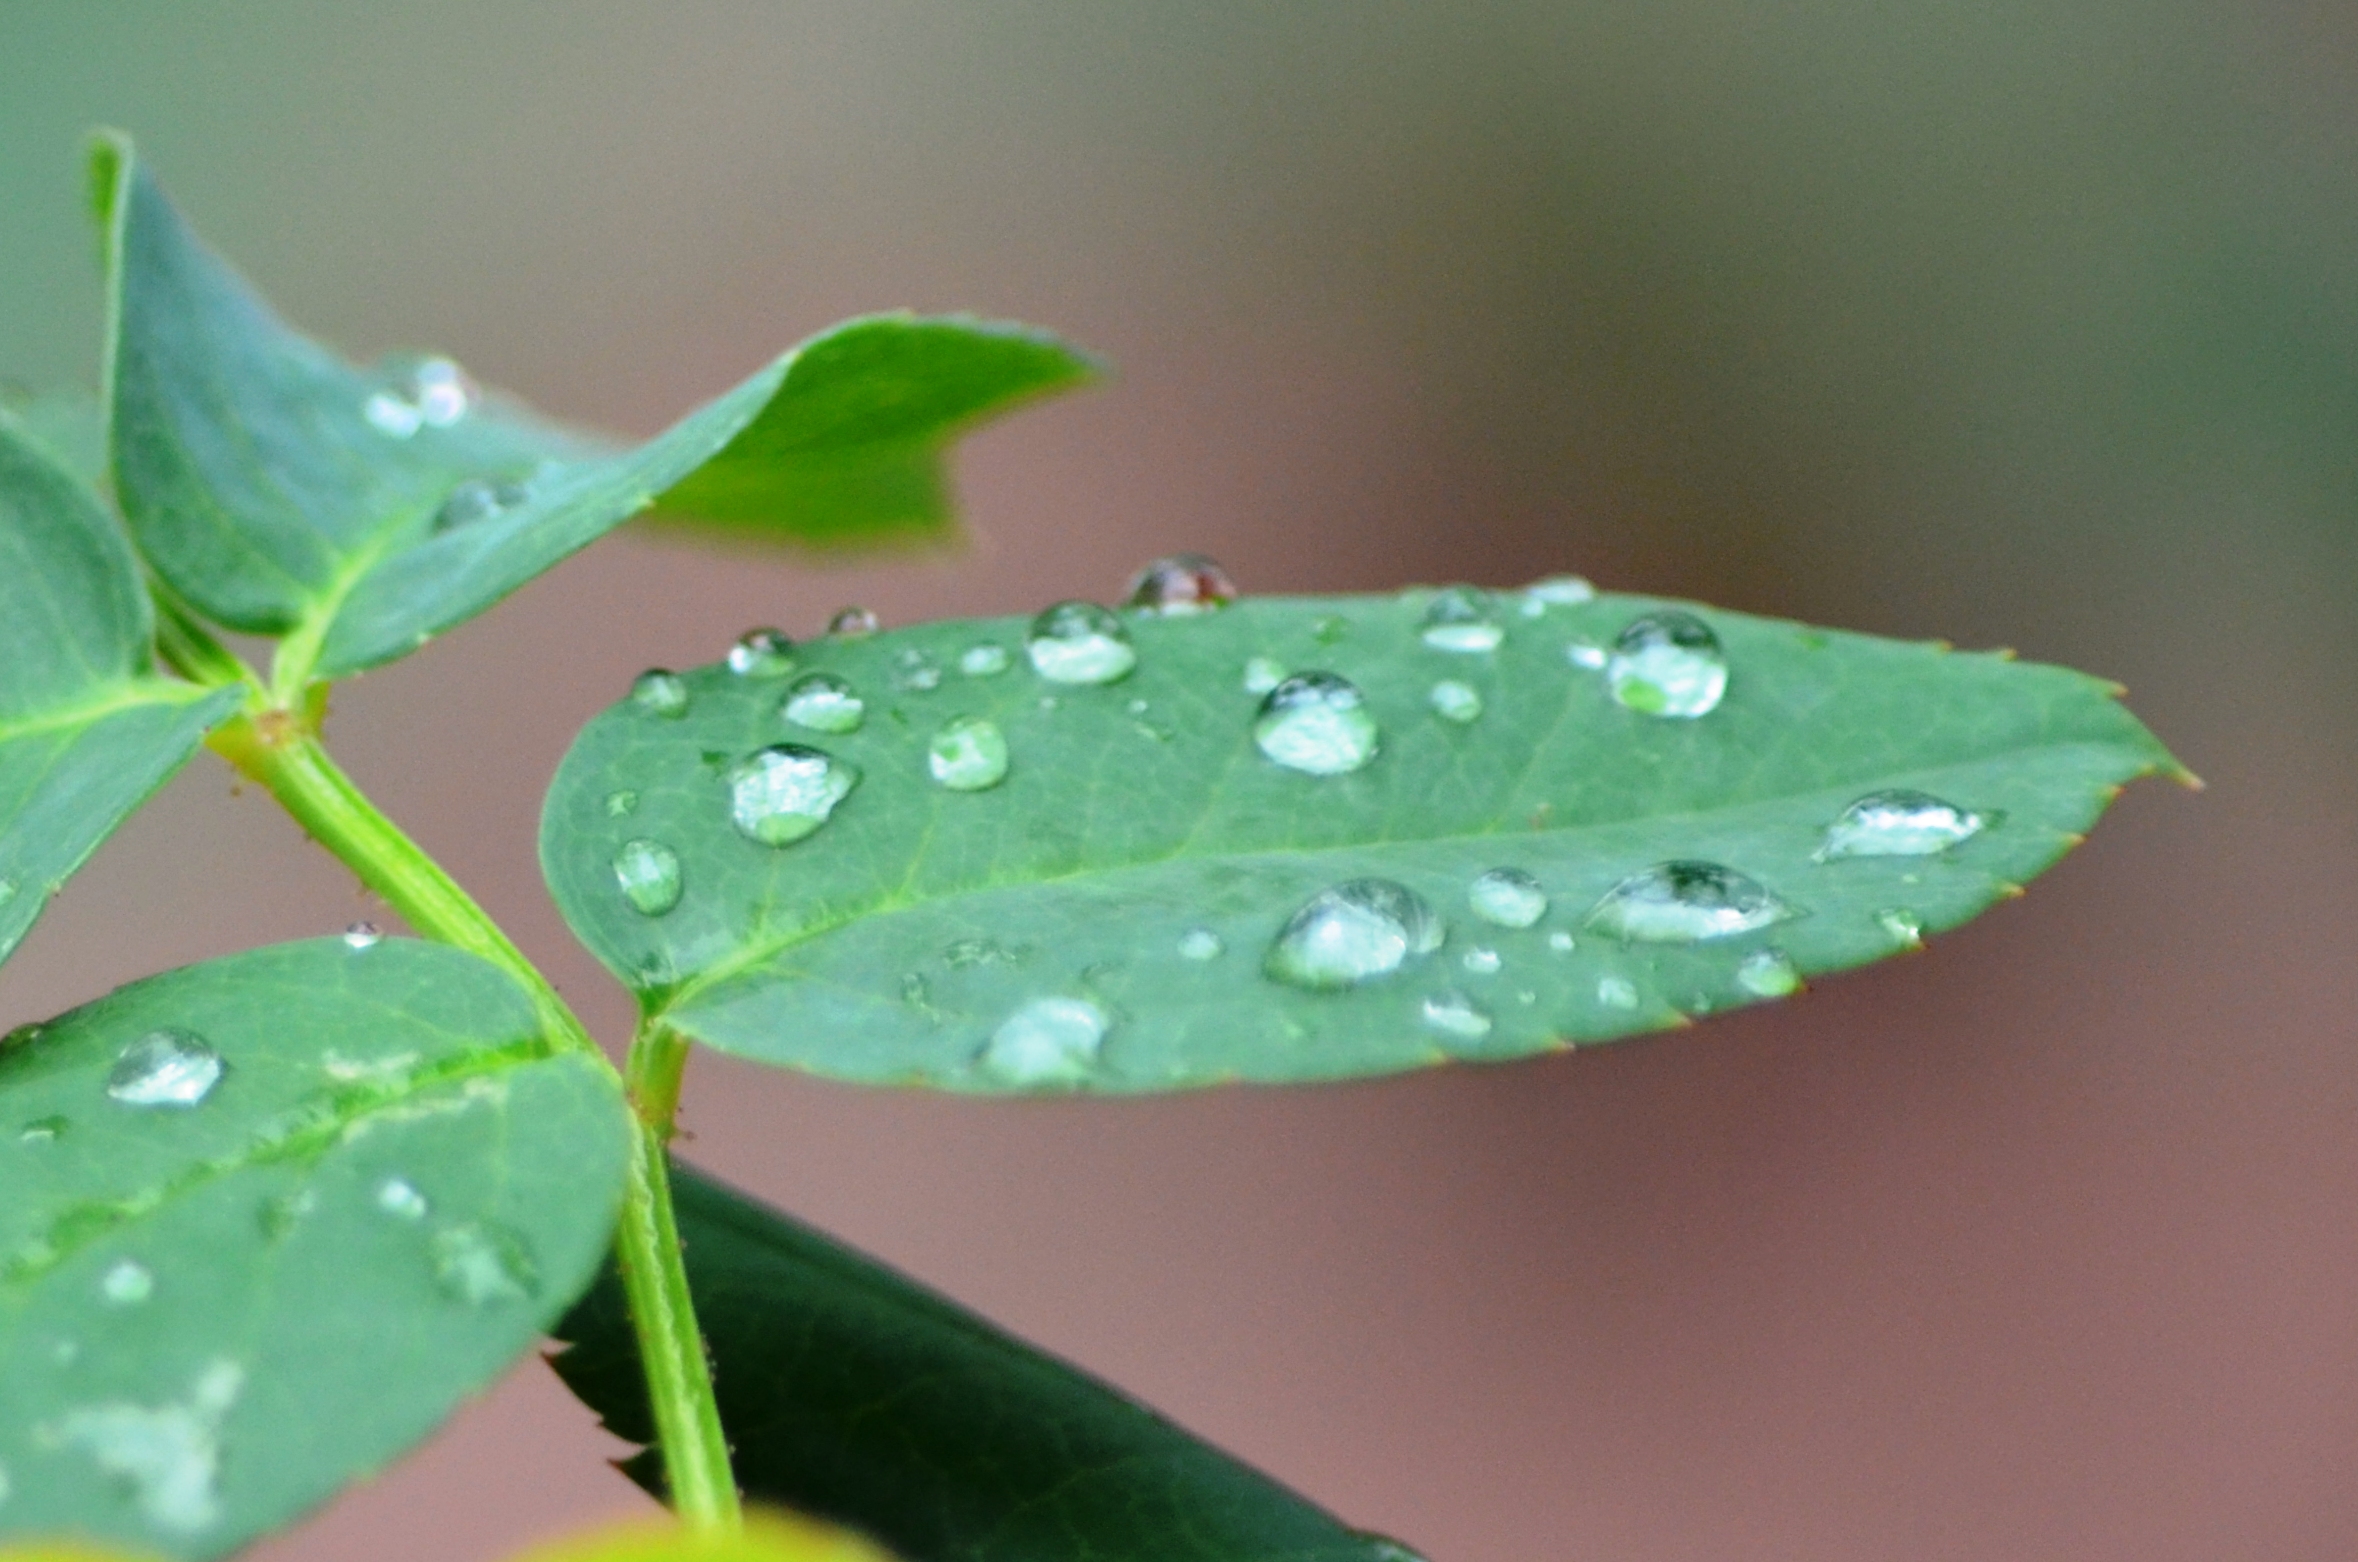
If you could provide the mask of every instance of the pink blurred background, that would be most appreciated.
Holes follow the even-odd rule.
[[[74,151],[91,122],[132,128],[194,218],[302,324],[359,352],[430,343],[563,416],[644,433],[839,315],[906,304],[1036,319],[1114,358],[1116,383],[987,433],[961,464],[973,538],[962,552],[834,566],[625,535],[407,662],[340,690],[330,734],[349,767],[510,926],[605,1036],[624,1034],[628,1007],[550,909],[533,860],[539,794],[576,727],[644,665],[705,662],[750,623],[809,633],[847,601],[900,621],[1109,594],[1152,552],[1204,548],[1253,589],[1352,589],[1581,570],[1605,584],[2065,661],[2116,677],[2211,790],[2145,786],[2035,891],[1928,952],[1687,1033],[1541,1062],[1348,1087],[1122,1103],[982,1104],[850,1090],[708,1057],[690,1073],[687,1153],[1122,1385],[1360,1524],[1402,1535],[1439,1562],[2340,1559],[2358,1555],[2358,960],[2358,610],[2358,35],[2336,11],[2187,0],[1895,8],[1854,1],[1108,8],[1067,5],[85,5],[11,0],[0,28],[0,376],[87,382],[97,319]],[[0,975],[0,1023],[47,1014],[150,971],[374,915],[334,864],[206,757],[104,850]],[[539,1363],[527,1363],[430,1446],[258,1553],[273,1562],[476,1559],[644,1501],[601,1461],[618,1453]]]

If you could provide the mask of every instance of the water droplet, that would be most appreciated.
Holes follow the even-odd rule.
[[[634,790],[624,789],[608,793],[605,802],[605,812],[610,819],[624,817],[636,810],[640,795]]]
[[[1546,577],[1523,588],[1526,599],[1540,604],[1544,607],[1581,605],[1594,600],[1597,594],[1593,584],[1583,577],[1568,574]]]
[[[1271,657],[1255,656],[1248,660],[1244,669],[1242,684],[1246,692],[1257,695],[1265,695],[1278,686],[1286,678],[1286,670],[1283,664]]]
[[[961,655],[958,662],[960,672],[967,677],[992,677],[1004,672],[1011,663],[1010,654],[1003,645],[985,642],[969,647]]]
[[[1233,582],[1220,565],[1202,554],[1186,553],[1156,559],[1140,570],[1131,581],[1126,606],[1162,616],[1181,616],[1216,610],[1231,603],[1238,594]]]
[[[166,1028],[151,1031],[126,1047],[110,1071],[105,1088],[108,1097],[130,1106],[179,1108],[192,1107],[203,1101],[221,1080],[227,1066],[218,1052],[200,1037],[185,1031]]]
[[[190,1535],[212,1526],[221,1517],[217,1486],[220,1425],[241,1391],[245,1373],[236,1363],[219,1359],[205,1366],[187,1400],[151,1408],[126,1402],[111,1402],[74,1409],[59,1420],[52,1434],[56,1441],[88,1454],[104,1473],[128,1483],[141,1516],[155,1529]]]
[[[153,1274],[144,1266],[131,1258],[121,1258],[108,1267],[100,1281],[100,1292],[107,1303],[118,1306],[130,1306],[145,1302],[153,1295],[156,1286]]]
[[[1548,934],[1547,942],[1550,950],[1559,954],[1567,954],[1573,952],[1577,946],[1574,935],[1565,930],[1555,930]]]
[[[1662,717],[1695,719],[1720,705],[1728,679],[1728,665],[1715,631],[1694,615],[1678,610],[1665,610],[1634,620],[1619,634],[1606,670],[1613,699],[1630,710]]]
[[[1025,651],[1040,677],[1062,684],[1099,685],[1115,682],[1129,674],[1136,664],[1136,653],[1119,619],[1107,609],[1084,601],[1068,601],[1052,606],[1037,616],[1028,630]]]
[[[347,947],[358,952],[374,948],[382,940],[382,932],[372,923],[364,920],[352,923],[343,932],[342,937]]]
[[[1266,694],[1254,727],[1255,743],[1266,757],[1287,768],[1322,776],[1353,772],[1369,762],[1379,749],[1379,729],[1356,686],[1332,673],[1308,672],[1286,678]]]
[[[934,780],[948,789],[965,792],[985,790],[1000,784],[1009,769],[1009,745],[998,726],[987,719],[969,716],[955,719],[940,729],[928,744],[928,768]]]
[[[1456,680],[1444,680],[1434,684],[1428,694],[1428,701],[1435,714],[1446,720],[1460,724],[1471,724],[1483,714],[1484,702],[1479,692],[1467,684]]]
[[[1794,915],[1793,909],[1752,878],[1716,863],[1674,860],[1660,864],[1621,881],[1600,900],[1587,919],[1588,925],[1624,941],[1679,943],[1733,936],[1775,923]]]
[[[1488,653],[1496,650],[1505,636],[1487,594],[1467,586],[1453,586],[1436,593],[1426,609],[1419,636],[1427,647],[1454,653]]]
[[[1764,998],[1781,998],[1797,992],[1802,984],[1800,974],[1791,959],[1781,950],[1772,947],[1755,950],[1742,957],[1736,968],[1736,983],[1743,991]]]
[[[435,515],[433,530],[443,532],[488,521],[524,503],[531,495],[524,485],[511,481],[484,479],[470,479],[455,486]]]
[[[375,1202],[378,1209],[397,1218],[411,1221],[422,1220],[430,1211],[430,1204],[425,1195],[406,1179],[397,1176],[385,1179],[377,1188]]]
[[[1875,912],[1875,921],[1882,930],[1903,946],[1914,947],[1922,944],[1922,920],[1918,914],[1906,908],[1892,908]]]
[[[729,671],[743,677],[762,678],[782,676],[793,668],[792,641],[776,628],[757,628],[746,632],[730,647],[725,659]]]
[[[635,910],[650,917],[661,916],[673,909],[681,898],[684,880],[681,862],[676,852],[662,842],[640,837],[623,843],[611,863],[623,896]]]
[[[537,1293],[538,1276],[529,1251],[520,1235],[494,1223],[469,1222],[440,1230],[430,1239],[429,1250],[434,1279],[442,1291],[454,1300],[473,1306],[528,1299]]]
[[[68,1119],[60,1115],[51,1115],[28,1122],[20,1129],[19,1136],[20,1142],[31,1144],[51,1143],[60,1138],[70,1126]]]
[[[1065,997],[1047,997],[1028,1002],[1011,1014],[996,1030],[982,1053],[982,1066],[1018,1084],[1074,1083],[1086,1078],[1093,1069],[1110,1021],[1102,1010],[1087,1000]]]
[[[856,769],[818,750],[792,745],[774,745],[743,759],[730,773],[731,820],[742,835],[766,845],[783,846],[801,840],[819,828],[860,779]]]
[[[890,682],[895,689],[902,692],[930,692],[938,688],[942,680],[941,667],[930,654],[916,647],[904,647],[895,654],[889,665]]]
[[[1466,951],[1461,959],[1462,966],[1469,973],[1481,975],[1495,974],[1502,968],[1503,960],[1498,951],[1492,948],[1477,946]]]
[[[1463,992],[1450,990],[1423,999],[1421,1009],[1422,1021],[1430,1029],[1457,1040],[1477,1040],[1489,1034],[1493,1027],[1492,1017]]]
[[[1855,856],[1923,856],[1942,852],[1972,837],[1993,821],[1986,815],[1966,810],[1917,790],[1893,789],[1869,793],[1850,804],[1828,829],[1817,856],[1820,861]]]
[[[835,734],[844,734],[858,730],[864,722],[865,702],[846,681],[831,674],[813,673],[794,684],[781,708],[785,720],[807,729]]]
[[[1426,1558],[1399,1541],[1372,1531],[1355,1531],[1351,1537],[1364,1547],[1366,1562],[1427,1562]]]
[[[1427,955],[1440,947],[1447,929],[1426,901],[1404,886],[1388,880],[1369,878],[1349,881],[1318,893],[1293,914],[1273,943],[1263,963],[1266,975],[1311,990],[1347,987],[1392,973],[1413,957]]]
[[[1638,994],[1634,984],[1622,977],[1609,976],[1600,978],[1597,987],[1597,1000],[1606,1007],[1633,1011],[1638,1005]]]
[[[1178,951],[1181,957],[1190,961],[1205,962],[1218,958],[1224,951],[1225,943],[1216,932],[1208,928],[1194,928],[1183,934],[1178,943]]]
[[[944,963],[952,969],[963,969],[996,964],[1019,965],[1028,957],[1029,948],[1010,948],[986,937],[956,940],[943,950]]]
[[[634,681],[630,697],[633,705],[640,710],[662,717],[677,717],[685,714],[689,704],[689,692],[684,680],[674,673],[664,669],[654,668],[641,673]]]
[[[1567,643],[1565,650],[1566,657],[1574,666],[1591,671],[1600,670],[1606,667],[1610,659],[1608,652],[1601,646],[1589,641],[1577,640]]]
[[[397,439],[409,439],[422,427],[423,420],[417,407],[401,396],[385,391],[378,391],[365,398],[362,409],[363,417],[380,432]]]
[[[879,632],[882,626],[879,616],[872,610],[856,606],[847,606],[837,611],[831,618],[827,627],[828,635],[839,638],[863,638]]]
[[[1549,899],[1536,878],[1523,870],[1502,867],[1487,871],[1476,878],[1468,888],[1469,907],[1485,921],[1509,928],[1527,928],[1538,922],[1548,909]]]

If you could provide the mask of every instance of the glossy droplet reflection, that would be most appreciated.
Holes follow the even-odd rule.
[[[426,357],[392,371],[390,382],[364,399],[361,415],[378,431],[395,439],[411,439],[422,427],[447,428],[463,419],[481,395],[458,364],[446,357]]]
[[[1918,791],[1895,789],[1873,792],[1851,803],[1828,829],[1817,855],[1820,860],[1867,856],[1922,856],[1940,853],[1976,835],[1991,822],[1991,818]]]
[[[1482,873],[1469,886],[1468,903],[1475,915],[1496,925],[1513,928],[1527,928],[1539,921],[1549,909],[1549,899],[1535,877],[1521,870],[1501,867]]]
[[[24,1123],[17,1136],[22,1144],[34,1145],[53,1143],[65,1133],[70,1125],[68,1119],[60,1115],[51,1115]]]
[[[1546,607],[1580,605],[1594,600],[1597,594],[1593,584],[1583,577],[1575,575],[1559,575],[1543,578],[1525,587],[1523,593],[1526,599]]]
[[[432,529],[445,532],[488,521],[525,503],[531,495],[524,484],[506,480],[471,479],[457,485],[436,512]]]
[[[996,676],[1007,670],[1011,663],[1011,655],[1003,645],[985,642],[969,647],[959,656],[958,667],[963,676],[978,678]]]
[[[1282,683],[1287,675],[1284,665],[1275,659],[1267,656],[1256,656],[1248,659],[1243,672],[1242,685],[1246,692],[1257,695],[1265,695]]]
[[[758,628],[745,632],[730,648],[725,658],[728,669],[741,677],[764,678],[782,676],[794,666],[792,641],[775,628]]]
[[[801,840],[820,828],[859,781],[857,770],[819,750],[793,745],[775,745],[753,754],[733,768],[729,780],[731,821],[741,834],[764,845],[783,846]]]
[[[781,707],[781,713],[789,723],[811,730],[832,734],[856,732],[864,722],[865,702],[844,679],[830,674],[814,673],[799,680],[793,685]]]
[[[205,1100],[222,1078],[227,1066],[218,1052],[202,1038],[186,1031],[162,1027],[146,1034],[125,1048],[108,1074],[105,1093],[116,1102],[143,1108],[190,1108]]]
[[[1802,986],[1801,976],[1791,959],[1781,949],[1763,948],[1748,953],[1738,963],[1735,974],[1738,987],[1748,994],[1764,998],[1781,998],[1797,992]]]
[[[1922,944],[1922,918],[1914,911],[1904,908],[1891,908],[1875,912],[1874,919],[1877,925],[1898,944],[1907,947],[1914,947]]]
[[[1009,767],[1009,746],[998,725],[986,719],[968,716],[951,721],[935,734],[928,745],[928,770],[935,782],[953,791],[972,792],[993,788],[1006,778]]]
[[[1422,642],[1430,648],[1455,653],[1489,653],[1503,642],[1504,632],[1488,594],[1467,586],[1452,586],[1437,593],[1428,605],[1418,633]]]
[[[1329,672],[1308,672],[1287,678],[1271,689],[1262,702],[1252,735],[1262,755],[1287,768],[1321,777],[1349,773],[1366,765],[1378,751],[1380,735],[1376,720],[1365,710],[1362,692],[1348,680]]]
[[[374,948],[382,939],[382,933],[375,924],[367,921],[359,921],[349,925],[341,935],[347,947],[355,951],[363,951]]]
[[[689,704],[689,692],[685,681],[673,672],[658,667],[643,672],[634,680],[630,698],[634,708],[659,717],[674,718],[685,714]]]
[[[1184,553],[1156,559],[1142,568],[1131,580],[1125,604],[1134,609],[1165,616],[1181,616],[1216,610],[1231,603],[1238,594],[1233,582],[1221,566],[1202,554]]]
[[[538,1290],[537,1272],[528,1247],[519,1235],[493,1222],[470,1222],[438,1230],[429,1242],[430,1266],[437,1287],[453,1300],[476,1307],[530,1299]]]
[[[1622,1010],[1633,1010],[1638,1006],[1639,996],[1633,983],[1623,977],[1607,976],[1600,979],[1597,986],[1597,1000],[1604,1007]]]
[[[927,652],[916,647],[903,647],[893,655],[888,665],[888,675],[893,688],[903,693],[922,693],[937,690],[943,680],[939,663]]]
[[[831,618],[827,627],[828,635],[839,638],[862,638],[879,632],[882,628],[880,617],[873,611],[862,607],[848,606],[837,611]]]
[[[1633,620],[1619,635],[1605,669],[1612,697],[1629,710],[1667,718],[1697,718],[1715,709],[1723,699],[1730,672],[1716,633],[1697,616],[1678,610],[1665,610]]]
[[[1733,936],[1781,921],[1795,914],[1791,908],[1750,877],[1719,864],[1681,860],[1662,863],[1623,880],[1600,900],[1587,919],[1589,926],[1623,941],[1681,943]]]
[[[1434,684],[1428,692],[1428,703],[1435,714],[1445,720],[1462,725],[1477,721],[1484,710],[1484,702],[1479,692],[1466,683],[1455,680],[1443,680]]]
[[[385,1179],[378,1185],[374,1202],[379,1210],[398,1219],[409,1221],[423,1220],[430,1212],[430,1205],[425,1195],[406,1179],[397,1176]]]
[[[660,916],[672,910],[682,898],[684,883],[682,864],[676,852],[664,843],[648,838],[635,838],[624,843],[617,851],[611,866],[625,900],[637,911],[650,917]]]
[[[1199,962],[1207,962],[1217,958],[1225,951],[1225,944],[1218,933],[1208,928],[1195,928],[1184,933],[1178,941],[1178,952],[1183,959]]]
[[[1423,1023],[1427,1028],[1454,1040],[1465,1041],[1478,1040],[1488,1035],[1493,1027],[1492,1017],[1464,992],[1450,990],[1423,999],[1420,1012]]]
[[[1126,630],[1112,611],[1086,601],[1067,601],[1050,607],[1035,618],[1026,638],[1026,653],[1037,674],[1052,682],[1077,685],[1102,685],[1120,680],[1135,668],[1137,657]]]
[[[145,1302],[153,1295],[156,1286],[153,1274],[135,1259],[123,1258],[117,1260],[104,1271],[100,1283],[100,1292],[106,1302],[115,1306],[130,1306]]]
[[[1023,1085],[1076,1083],[1086,1079],[1094,1069],[1110,1022],[1103,1010],[1085,999],[1049,996],[1026,1003],[1007,1018],[993,1034],[981,1057],[982,1066],[1010,1082]]]
[[[1495,949],[1482,946],[1467,949],[1461,958],[1461,967],[1470,974],[1481,975],[1494,975],[1503,968],[1503,956]]]
[[[1278,935],[1263,961],[1267,975],[1292,985],[1316,990],[1345,988],[1394,972],[1409,960],[1433,953],[1444,940],[1446,928],[1426,901],[1409,888],[1389,880],[1370,878],[1349,881],[1320,892],[1295,912]]]

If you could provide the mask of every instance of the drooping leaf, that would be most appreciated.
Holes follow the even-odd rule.
[[[1026,328],[955,318],[884,316],[852,321],[803,344],[647,443],[628,449],[558,428],[472,388],[446,359],[404,359],[358,369],[285,326],[243,280],[199,242],[122,140],[101,143],[95,166],[112,263],[112,463],[120,501],[142,550],[165,579],[206,615],[233,628],[288,637],[299,664],[333,677],[388,661],[468,618],[642,510],[764,528],[805,543],[844,544],[945,523],[942,448],[964,429],[1016,403],[1085,380],[1091,367],[1068,347]]]
[[[1023,621],[956,622],[803,646],[791,675],[685,674],[684,705],[628,699],[591,721],[563,764],[543,810],[543,870],[576,934],[667,1023],[722,1050],[853,1080],[969,1090],[1161,1090],[1236,1079],[1290,1081],[1372,1074],[1453,1058],[1499,1059],[1661,1027],[1889,955],[1968,919],[2056,860],[2127,779],[2175,764],[2102,683],[2064,670],[1703,609],[1730,668],[1718,707],[1688,719],[1634,708],[1697,698],[1648,657],[1666,603],[1624,596],[1556,603],[1539,594],[1476,606],[1495,649],[1448,651],[1426,641],[1427,614],[1458,597],[1415,590],[1393,598],[1261,599],[1196,617],[1125,616],[1136,670],[1102,686],[1053,682],[1027,665]],[[1885,788],[1930,793],[1983,821],[1969,839],[1932,854],[1820,856],[1846,807]],[[1310,699],[1270,742],[1303,764],[1347,760],[1353,721],[1372,720],[1378,748],[1361,768],[1321,776],[1275,761],[1258,745],[1254,660],[1339,675],[1365,695],[1356,712]],[[732,802],[788,799],[813,762],[745,758],[782,741],[824,752],[859,778],[820,827],[785,845],[766,845],[733,825]],[[781,716],[781,695],[805,675],[838,677],[866,703],[857,731],[813,731]],[[1495,869],[1530,876],[1547,907],[1518,926],[1516,905],[1475,909],[1476,880]],[[966,717],[991,722],[1004,743],[1005,778],[977,791],[932,780],[937,739],[955,780],[989,777]],[[625,890],[653,846],[675,867],[677,902],[649,916]],[[1321,893],[1373,878],[1397,887],[1337,909]],[[1365,954],[1397,968],[1354,984],[1334,968]],[[1323,937],[1272,948],[1298,913]],[[1594,666],[1633,624],[1631,662]]]
[[[0,413],[0,960],[16,947],[57,888],[117,826],[192,755],[207,729],[237,708],[236,691],[210,691],[155,675],[149,603],[129,547],[95,497],[6,413]]]
[[[524,1351],[589,1281],[612,1230],[629,1130],[616,1081],[600,1061],[549,1051],[524,992],[489,963],[447,947],[393,939],[365,948],[330,939],[274,947],[153,977],[8,1040],[0,1059],[0,1458],[13,1491],[0,1510],[0,1539],[73,1534],[191,1557],[216,1557],[289,1520],[408,1448]]]
[[[676,1523],[636,1521],[608,1527],[532,1549],[514,1562],[893,1562],[887,1554],[855,1534],[792,1516],[758,1511],[746,1515],[742,1531],[734,1534],[695,1533]]]
[[[713,1356],[720,1411],[746,1495],[826,1517],[876,1536],[910,1562],[1416,1562],[1394,1543],[1348,1530],[1325,1512],[1074,1368],[1032,1348],[940,1296],[713,1181],[675,1167],[673,1188],[696,1310]],[[558,1372],[618,1435],[644,1444],[654,1433],[621,1288],[610,1269],[555,1332],[571,1346],[553,1360]],[[660,1461],[645,1454],[625,1468],[659,1491]]]

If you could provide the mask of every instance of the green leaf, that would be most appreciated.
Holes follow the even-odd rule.
[[[1092,368],[1068,347],[1024,328],[967,320],[885,316],[853,321],[807,342],[647,443],[625,451],[539,420],[510,401],[471,390],[444,359],[404,359],[357,369],[285,326],[243,280],[200,244],[122,139],[101,142],[94,163],[112,270],[112,457],[118,495],[143,553],[171,585],[207,616],[238,630],[287,636],[296,667],[331,678],[389,661],[471,616],[641,511],[768,529],[803,542],[838,545],[945,522],[941,448],[957,433],[1019,401],[1085,380]]]
[[[627,1118],[613,1074],[595,1058],[550,1052],[525,993],[492,965],[448,947],[391,939],[363,949],[332,938],[270,948],[153,977],[8,1040],[0,1061],[0,1451],[13,1493],[0,1509],[0,1539],[71,1532],[194,1558],[221,1555],[296,1516],[416,1442],[526,1349],[590,1280],[612,1229],[628,1141]]]
[[[672,1182],[691,1287],[713,1359],[721,1415],[746,1495],[817,1514],[875,1535],[911,1562],[1415,1562],[1393,1543],[1347,1530],[1329,1515],[1083,1373],[1001,1332],[966,1310],[768,1208],[680,1167]],[[610,1269],[555,1332],[572,1347],[553,1359],[557,1371],[618,1435],[645,1444],[654,1434],[621,1287]],[[659,1490],[660,1463],[649,1453],[624,1466],[640,1483]]]
[[[96,397],[87,391],[22,392],[10,386],[0,390],[0,411],[13,416],[22,432],[29,435],[86,487],[98,489],[105,479],[105,419]]]
[[[57,888],[132,811],[191,756],[206,730],[238,707],[237,691],[209,691],[157,676],[153,670],[150,607],[133,556],[119,531],[93,495],[8,414],[0,411],[0,960],[16,947]]]
[[[1434,649],[1420,634],[1435,592],[1384,597],[1256,600],[1192,618],[1127,614],[1136,671],[1103,687],[1052,683],[1027,666],[1023,620],[952,623],[804,646],[793,678],[740,677],[721,667],[685,675],[681,715],[627,700],[591,721],[564,762],[543,810],[543,870],[575,933],[667,1023],[722,1050],[853,1080],[990,1092],[1062,1088],[1126,1091],[1365,1075],[1456,1058],[1501,1059],[1658,1028],[1897,952],[2011,894],[2080,838],[2124,780],[2175,764],[2100,682],[2060,669],[1705,610],[1732,667],[1723,704],[1694,720],[1645,714],[1618,703],[1591,662],[1634,621],[1671,605],[1627,596],[1555,604],[1536,594],[1493,604],[1505,641],[1485,654]],[[1446,946],[1359,985],[1312,991],[1265,975],[1267,954],[1295,912],[1328,888],[1369,877],[1404,885],[1446,923]],[[1740,871],[1793,912],[1773,925],[1697,942],[1625,941],[1588,919],[1611,889],[1659,864],[1701,861]],[[1251,659],[1340,674],[1363,690],[1381,750],[1355,773],[1307,775],[1257,751]],[[782,739],[828,752],[861,777],[824,825],[796,844],[765,846],[731,826],[731,766]],[[1916,788],[1994,821],[1942,854],[1816,860],[1830,824],[1857,798],[1884,788]],[[956,791],[930,781],[928,742],[956,717],[995,722],[1012,759],[1002,784]],[[781,719],[781,691],[813,672],[842,678],[867,701],[863,726],[835,737]],[[1493,926],[1469,908],[1475,878],[1501,867],[1535,876],[1551,904],[1529,927]],[[615,866],[632,840],[676,853],[682,893],[661,916],[635,910]],[[1448,680],[1479,697],[1476,720],[1444,720],[1432,692]],[[960,658],[979,645],[1011,659],[996,676],[963,676]]]
[[[535,1548],[515,1562],[892,1562],[892,1558],[854,1534],[781,1514],[747,1513],[742,1530],[735,1533],[696,1532],[674,1522],[631,1521]]]

